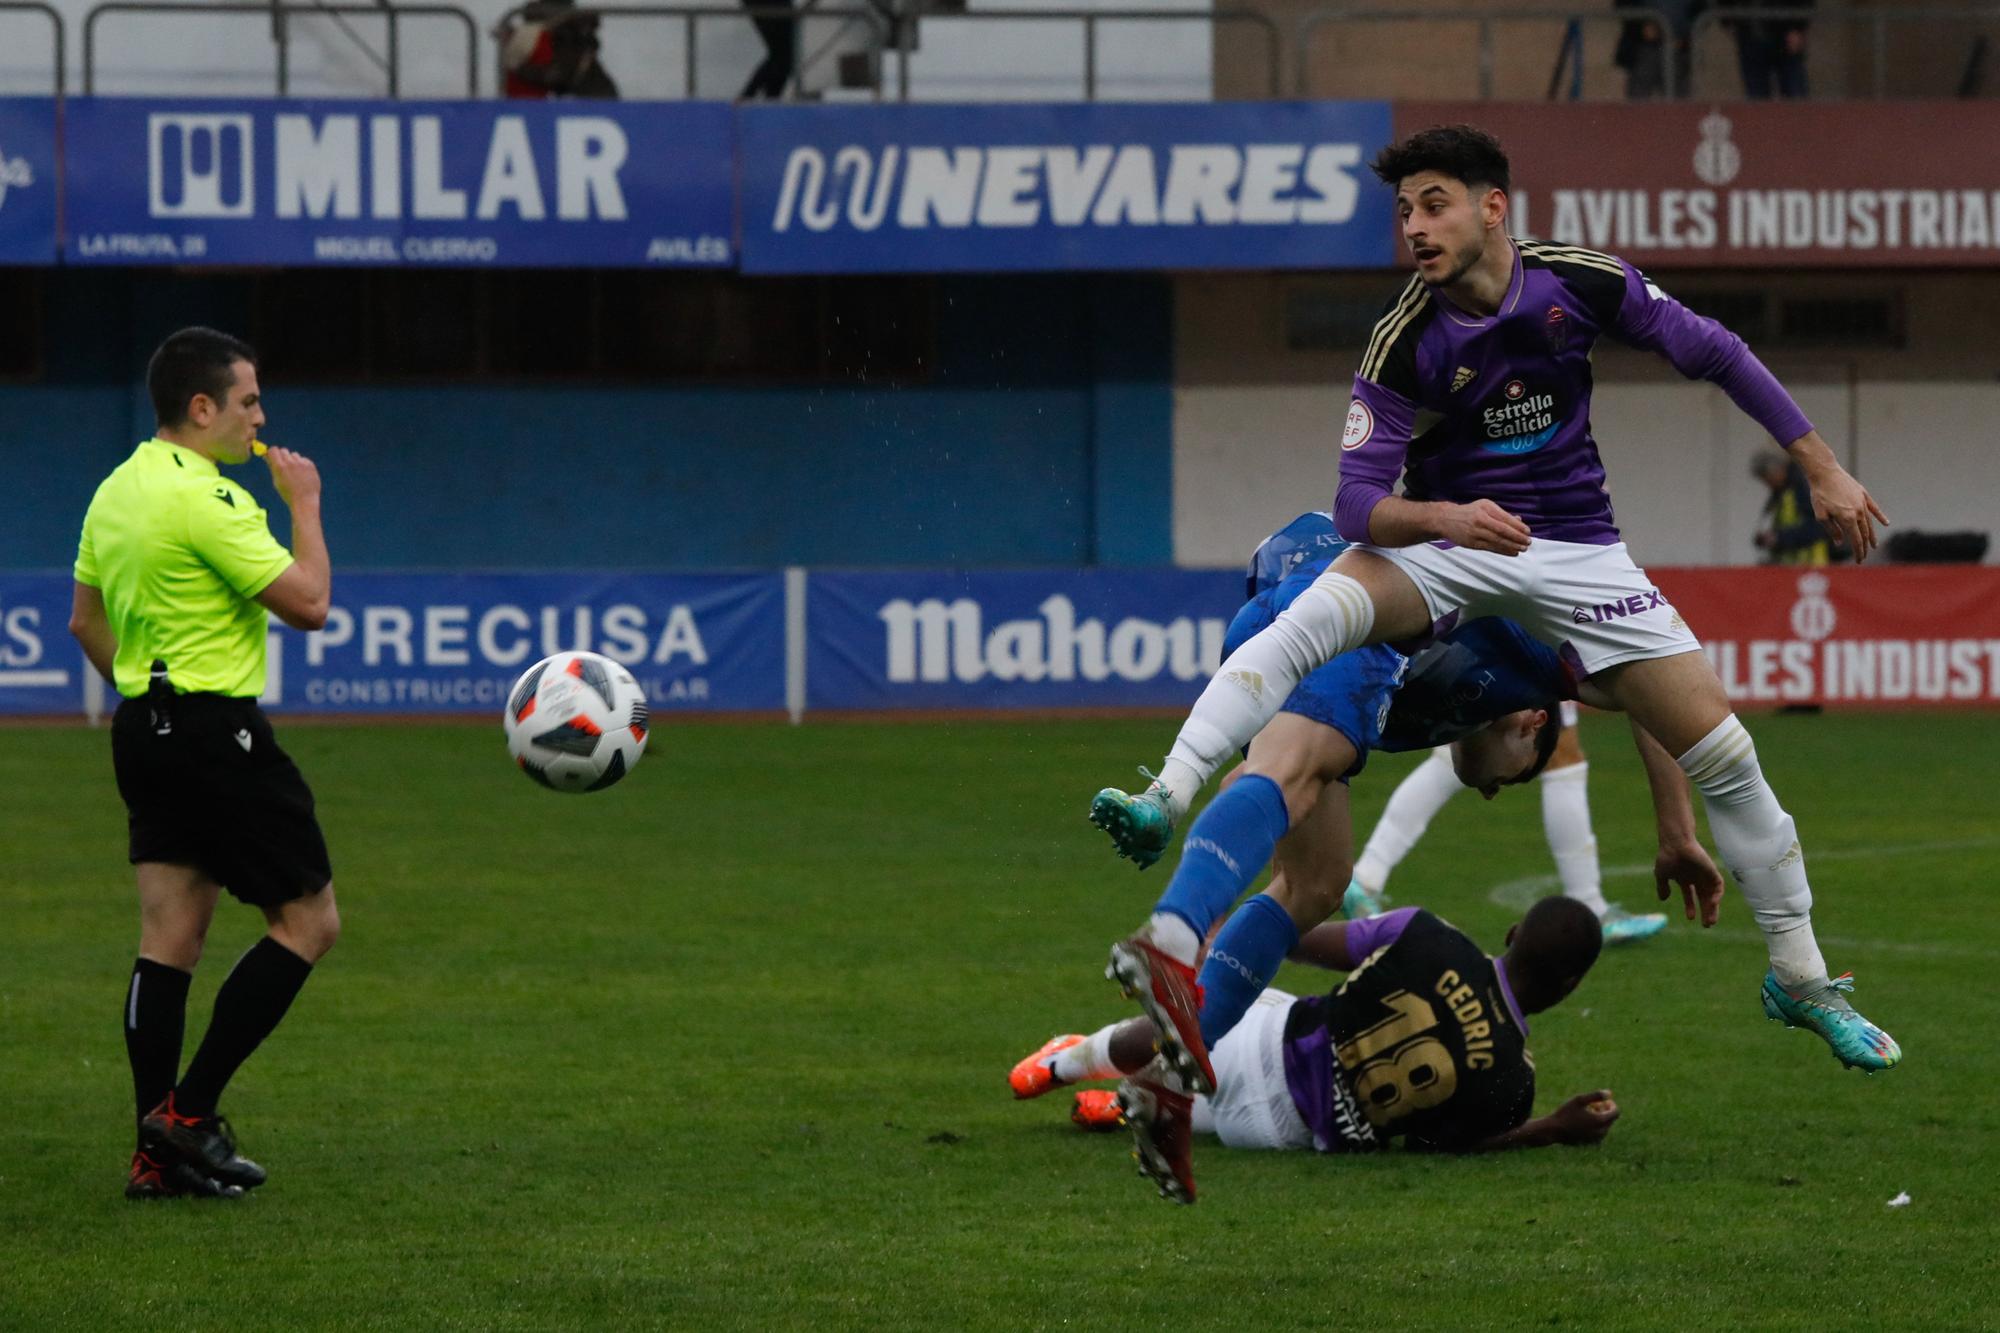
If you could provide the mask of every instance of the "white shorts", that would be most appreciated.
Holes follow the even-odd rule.
[[[1683,619],[1631,559],[1623,542],[1608,546],[1537,539],[1518,557],[1429,543],[1395,549],[1365,545],[1355,547],[1391,561],[1409,575],[1425,599],[1434,623],[1441,627],[1462,618],[1496,615],[1511,619],[1556,650],[1581,679],[1625,662],[1662,658],[1700,650],[1700,644]]]
[[[1239,1023],[1210,1052],[1218,1088],[1212,1097],[1196,1097],[1190,1124],[1196,1133],[1215,1133],[1226,1147],[1261,1149],[1311,1149],[1313,1139],[1292,1100],[1283,1065],[1283,1040],[1287,1016],[1296,997],[1274,988],[1263,990]]]

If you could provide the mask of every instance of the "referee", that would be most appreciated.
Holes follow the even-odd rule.
[[[240,1156],[216,1105],[232,1074],[275,1028],[340,929],[328,855],[310,791],[255,702],[265,688],[267,610],[295,629],[318,629],[329,613],[330,567],[320,519],[321,478],[310,459],[275,448],[265,456],[277,491],[290,508],[295,552],[278,545],[250,493],[220,475],[217,464],[246,462],[264,420],[253,349],[227,334],[196,327],[175,332],[152,355],[146,374],[158,430],[100,485],[85,517],[76,564],[71,630],[91,662],[124,696],[111,727],[115,776],[125,805],[140,908],[140,948],[124,999],[124,1025],[138,1117],[138,1142],[126,1188],[127,1197],[236,1197],[265,1180],[263,1168]],[[217,993],[211,1023],[184,1075],[179,1073],[187,993],[220,892],[224,889],[264,912],[270,930],[242,956]]]

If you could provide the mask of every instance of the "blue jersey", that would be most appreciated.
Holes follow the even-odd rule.
[[[1324,511],[1312,511],[1301,515],[1260,543],[1251,559],[1247,575],[1246,598],[1253,598],[1277,585],[1307,562],[1319,562],[1322,567],[1347,548],[1348,544],[1336,531],[1334,515]]]
[[[1576,696],[1576,680],[1555,652],[1509,620],[1487,617],[1463,623],[1411,655],[1380,644],[1344,654],[1307,675],[1288,698],[1282,709],[1332,727],[1352,741],[1360,757],[1346,777],[1359,773],[1370,750],[1397,752],[1431,748],[1456,741],[1508,713]],[[1334,557],[1323,555],[1299,564],[1280,582],[1253,595],[1233,620],[1224,644],[1225,657],[1273,621],[1322,574]]]

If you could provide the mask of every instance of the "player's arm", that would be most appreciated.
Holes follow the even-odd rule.
[[[113,680],[117,641],[109,621],[100,588],[76,581],[73,588],[73,605],[68,627],[93,667],[108,681]]]
[[[1532,1119],[1513,1129],[1477,1142],[1463,1151],[1488,1152],[1559,1145],[1588,1146],[1601,1142],[1621,1114],[1609,1090],[1595,1090],[1571,1098],[1549,1115]]]
[[[1352,971],[1366,958],[1398,939],[1419,909],[1404,906],[1364,920],[1323,922],[1303,934],[1288,956],[1292,961],[1342,972]]]
[[[1724,888],[1723,879],[1699,838],[1685,773],[1658,740],[1632,719],[1631,724],[1634,742],[1644,766],[1656,816],[1658,847],[1654,869],[1658,898],[1667,901],[1675,885],[1680,886],[1687,920],[1699,918],[1704,928],[1716,924]]]
[[[1601,304],[1611,316],[1605,327],[1628,343],[1663,355],[1682,375],[1716,384],[1800,463],[1810,484],[1814,514],[1850,547],[1858,564],[1877,543],[1873,522],[1888,523],[1886,516],[1861,484],[1846,471],[1788,393],[1742,339],[1715,321],[1690,311],[1624,262],[1612,261],[1620,269],[1615,312],[1609,311],[1611,296],[1601,293],[1593,304]],[[1594,274],[1583,279],[1586,285],[1599,282]]]
[[[1334,512],[1339,535],[1348,540],[1388,547],[1401,547],[1444,539],[1465,547],[1513,555],[1525,550],[1530,542],[1527,525],[1495,503],[1484,499],[1467,504],[1413,500],[1392,494],[1405,462],[1417,409],[1414,400],[1389,385],[1358,375],[1342,438],[1339,485]],[[1399,373],[1393,361],[1379,373],[1393,378]],[[1414,392],[1414,372],[1402,374]]]
[[[321,523],[320,505],[321,483],[315,464],[294,451],[273,447],[265,455],[276,488],[289,507],[292,523],[292,564],[255,595],[257,600],[291,628],[309,631],[323,628],[329,612],[331,583],[330,560]]]

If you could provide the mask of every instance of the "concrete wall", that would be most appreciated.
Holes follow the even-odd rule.
[[[326,525],[337,563],[349,568],[687,568],[785,565],[1150,565],[1170,562],[1170,287],[1164,278],[962,280],[940,284],[936,374],[916,385],[495,384],[264,384],[271,439],[314,455],[327,478]],[[182,321],[217,317],[228,302],[207,284],[157,275],[99,273],[47,302],[67,312],[53,367],[39,382],[0,386],[0,447],[14,496],[0,529],[0,568],[66,568],[93,488],[152,428],[139,368],[154,341]],[[251,464],[235,473],[278,515],[263,468]]]
[[[1337,481],[1337,436],[1360,348],[1291,352],[1284,345],[1283,301],[1288,286],[1307,281],[1392,295],[1398,284],[1388,276],[1305,279],[1271,275],[1182,277],[1177,302],[1173,528],[1176,560],[1195,566],[1239,563],[1260,538],[1303,509],[1330,507]],[[1839,286],[1903,292],[1907,347],[1802,353],[1770,350],[1765,357],[1835,450],[1870,488],[1898,528],[1993,530],[1992,498],[2000,486],[2000,341],[1993,326],[2000,303],[2000,279],[1982,275],[1790,276],[1747,279],[1774,293]],[[1599,350],[1593,418],[1621,528],[1640,559],[1657,564],[1743,564],[1757,558],[1751,539],[1765,492],[1747,474],[1762,433],[1716,389],[1682,380],[1654,359],[1608,344]],[[1717,281],[1712,274],[1666,279],[1668,288]]]

